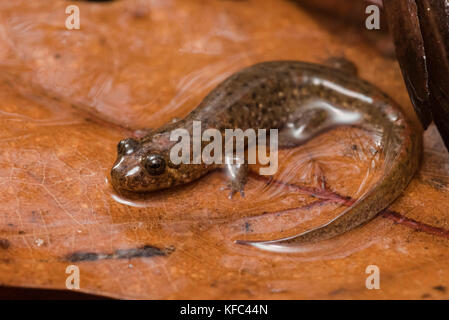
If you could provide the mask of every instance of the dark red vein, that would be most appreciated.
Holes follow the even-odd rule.
[[[346,206],[350,206],[356,202],[356,200],[349,197],[343,196],[331,190],[301,186],[277,180],[273,178],[268,179],[255,173],[251,172],[251,175],[257,180],[263,181],[267,184],[276,184],[296,189],[302,193],[327,201],[341,204]],[[407,217],[398,212],[386,209],[379,213],[381,217],[389,219],[396,223],[420,232],[442,237],[449,239],[449,230],[440,227],[436,227],[413,219]]]

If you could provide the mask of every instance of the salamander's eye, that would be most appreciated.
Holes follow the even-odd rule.
[[[151,154],[147,156],[146,157],[144,161],[145,169],[147,170],[149,174],[154,175],[159,175],[163,173],[165,169],[166,163],[162,156],[161,156],[157,154]]]
[[[134,152],[137,148],[139,144],[140,143],[136,140],[131,138],[127,138],[127,139],[122,140],[118,143],[117,147],[117,151],[119,155],[128,155]]]

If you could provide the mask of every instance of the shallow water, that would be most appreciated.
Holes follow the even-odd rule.
[[[361,198],[381,177],[387,167],[379,150],[380,135],[354,128],[340,127],[316,137],[299,147],[279,151],[279,171],[272,180],[257,175],[258,166],[253,166],[243,199],[238,194],[231,201],[222,189],[226,184],[226,173],[218,170],[188,185],[143,196],[119,195],[111,188],[109,172],[115,158],[117,142],[139,129],[157,127],[192,110],[213,87],[229,75],[243,67],[262,61],[282,59],[304,60],[322,63],[331,56],[344,55],[358,65],[363,78],[376,82],[406,106],[409,102],[395,61],[381,57],[356,37],[344,41],[320,26],[319,22],[289,2],[263,1],[257,6],[244,2],[218,1],[213,2],[151,1],[119,1],[109,4],[79,2],[82,18],[82,30],[72,32],[64,28],[66,1],[22,1],[0,3],[0,101],[0,236],[11,244],[2,253],[0,279],[7,284],[65,288],[67,256],[76,252],[96,252],[102,257],[121,249],[136,248],[149,244],[162,248],[175,246],[176,250],[167,257],[80,261],[84,276],[83,289],[121,297],[167,297],[246,298],[253,294],[258,297],[308,297],[310,291],[322,296],[345,285],[352,276],[374,260],[401,271],[408,257],[429,256],[425,249],[417,253],[406,242],[417,235],[410,229],[396,228],[389,219],[377,219],[336,239],[313,245],[279,249],[286,252],[275,253],[233,244],[236,239],[272,239],[292,235],[325,223],[345,209],[341,197]],[[410,196],[398,204],[399,209],[424,206],[425,200]],[[440,248],[445,243],[420,240],[420,247]],[[423,173],[433,184],[442,173],[428,170]],[[340,276],[315,286],[326,272]],[[441,190],[433,199],[444,199],[447,189],[444,178]],[[444,200],[435,201],[440,207],[436,212],[444,221]],[[425,184],[417,184],[411,192],[430,192]],[[396,255],[383,257],[385,247]],[[428,223],[434,223],[433,216],[427,210]]]

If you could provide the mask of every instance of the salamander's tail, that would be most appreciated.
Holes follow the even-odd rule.
[[[376,185],[366,194],[346,209],[338,216],[329,222],[321,226],[294,236],[280,239],[265,241],[251,241],[237,240],[236,243],[241,244],[248,245],[272,251],[290,251],[292,247],[285,245],[294,244],[303,244],[312,242],[316,242],[332,238],[361,225],[375,217],[378,213],[388,207],[403,191],[407,186],[419,166],[422,143],[422,136],[419,131],[412,126],[405,118],[399,118],[392,122],[390,128],[384,128],[387,136],[387,140],[384,144],[385,160],[386,169],[384,174]]]
[[[318,227],[293,236],[274,240],[264,241],[254,241],[236,240],[235,243],[245,245],[247,245],[271,251],[290,251],[290,247],[284,245],[297,244],[303,244],[317,242],[329,239],[339,235],[360,225],[372,219],[381,209],[377,212],[377,208],[368,208],[365,199],[361,199],[352,206],[343,211],[340,215],[323,225]],[[372,189],[376,190],[377,188]]]

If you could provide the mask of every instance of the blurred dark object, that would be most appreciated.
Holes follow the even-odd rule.
[[[427,128],[433,119],[438,128],[447,148],[449,149],[449,57],[448,53],[449,39],[449,3],[444,0],[384,0],[384,4],[387,14],[387,18],[395,44],[397,56],[411,100],[424,128]]]
[[[385,5],[392,35],[395,43],[396,53],[409,94],[415,109],[424,127],[427,128],[432,120],[432,116],[430,112],[430,106],[427,68],[425,58],[424,45],[419,24],[420,24],[417,12],[417,7],[414,0],[399,1],[386,1]]]

